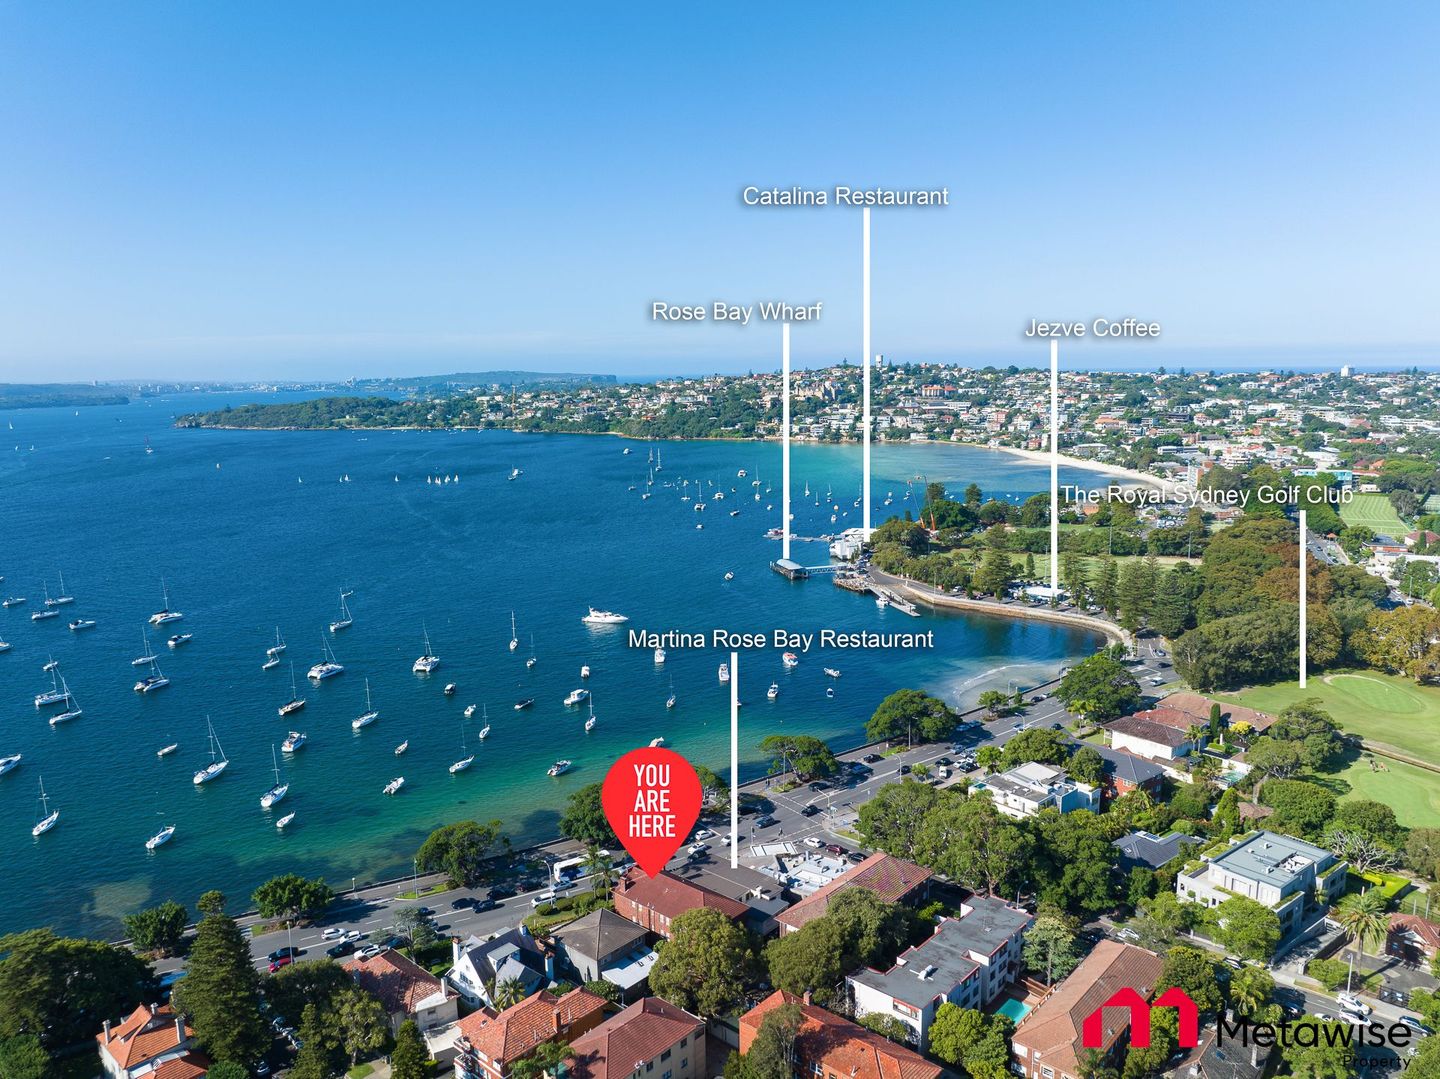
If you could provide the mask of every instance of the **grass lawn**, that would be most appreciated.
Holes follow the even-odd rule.
[[[1394,760],[1378,757],[1377,761],[1384,765],[1385,771],[1372,771],[1369,760],[1359,759],[1331,777],[1345,780],[1352,788],[1340,800],[1367,799],[1382,802],[1393,809],[1400,824],[1409,827],[1440,827],[1440,774]]]
[[[1386,495],[1378,493],[1357,493],[1349,504],[1340,506],[1340,514],[1345,524],[1352,526],[1366,526],[1378,533],[1388,534],[1395,537],[1402,537],[1410,529],[1397,514]]]
[[[1297,700],[1316,696],[1345,730],[1377,743],[1383,743],[1423,761],[1440,762],[1440,689],[1418,686],[1405,678],[1369,671],[1339,672],[1311,678],[1307,689],[1302,691],[1294,681],[1243,690],[1222,698],[1275,715]],[[1440,790],[1440,774],[1430,773],[1432,784]]]

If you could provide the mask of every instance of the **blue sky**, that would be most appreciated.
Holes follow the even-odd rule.
[[[0,378],[304,378],[515,367],[647,374],[775,367],[778,328],[652,325],[650,301],[825,300],[823,321],[794,331],[797,364],[859,357],[859,211],[750,211],[737,198],[745,183],[950,188],[950,208],[874,212],[874,348],[896,359],[1045,360],[1019,333],[1029,319],[1135,315],[1164,324],[1160,343],[1065,346],[1067,365],[1440,362],[1436,273],[1440,9],[1434,5],[910,4],[894,12],[841,5],[556,5],[541,13],[474,3],[10,3],[0,17]]]

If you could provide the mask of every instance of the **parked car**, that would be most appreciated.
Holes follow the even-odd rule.
[[[418,914],[425,917],[432,917],[436,914],[435,910],[427,906],[421,906],[416,909]]]
[[[356,949],[355,942],[348,940],[342,940],[326,950],[326,955],[332,958],[339,958],[353,953]]]
[[[1423,1036],[1428,1036],[1432,1034],[1432,1030],[1423,1024],[1417,1017],[1407,1014],[1400,1017],[1399,1022],[1405,1025]]]
[[[942,756],[936,759],[935,764],[942,767],[952,765],[954,762],[949,756]]]
[[[284,967],[293,964],[293,959],[289,956],[280,956],[279,958],[271,960],[268,967],[269,973],[273,974]]]
[[[531,907],[538,907],[553,904],[557,897],[555,891],[551,890],[546,890],[538,893],[531,898]]]
[[[757,828],[767,828],[777,824],[776,818],[767,814],[757,818],[755,822]]]
[[[813,804],[807,804],[800,812],[803,817],[812,817],[820,812],[819,806]]]
[[[378,944],[370,944],[356,953],[360,959],[369,959],[379,955],[384,950]]]
[[[690,855],[697,856],[705,853],[708,848],[706,844],[702,842],[692,843],[687,849]]]
[[[277,949],[269,954],[268,959],[273,962],[283,957],[292,958],[297,958],[301,953],[301,949],[289,946]]]
[[[825,849],[828,853],[839,856],[842,856],[846,853],[844,848],[838,844],[832,844],[825,845]]]
[[[808,786],[811,791],[820,792],[829,789],[829,784],[823,781],[817,781],[811,782]]]
[[[823,841],[816,837],[812,836],[807,838],[803,841],[804,845],[813,849],[823,849],[824,845]]]
[[[331,926],[323,930],[322,935],[322,939],[327,940],[341,938],[344,934],[344,928],[337,926]]]
[[[456,911],[468,908],[472,908],[476,901],[474,897],[463,896],[453,901],[450,905],[451,911]]]
[[[872,752],[873,753],[868,753],[861,758],[862,762],[869,764],[879,762],[882,758],[880,755]]]
[[[694,840],[700,840],[707,839],[713,837],[714,833],[710,829],[701,827],[694,832]]]
[[[846,856],[850,862],[857,863],[857,864],[865,861],[868,856],[860,851],[851,851]]]
[[[505,884],[500,884],[490,889],[489,896],[494,900],[498,900],[511,898],[517,895],[518,891],[513,885]]]
[[[907,764],[901,764],[897,770],[898,774],[903,775],[909,774],[911,771],[911,765]]]
[[[365,938],[368,935],[359,930],[353,929],[346,932],[342,939],[351,942],[357,942]]]
[[[1355,1012],[1363,1016],[1369,1016],[1372,1010],[1370,1006],[1353,995],[1345,992],[1341,992],[1336,994],[1336,999],[1341,1008]]]
[[[1065,729],[1064,724],[1058,721],[1056,722],[1052,722],[1051,729],[1057,731],[1061,731]]]

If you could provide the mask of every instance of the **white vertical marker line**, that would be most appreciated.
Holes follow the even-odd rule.
[[[863,368],[863,457],[862,464],[863,472],[862,491],[863,513],[862,525],[867,539],[871,528],[871,307],[871,253],[870,210],[867,206],[862,212],[863,227],[862,254],[862,346]]]
[[[1308,595],[1306,544],[1307,546],[1308,512],[1302,508],[1299,512],[1299,565],[1298,588],[1299,610],[1299,687],[1303,690],[1307,685],[1307,653]]]
[[[791,485],[790,458],[791,422],[790,415],[791,382],[790,323],[782,323],[782,528],[783,532],[782,557],[788,560],[791,556]]]
[[[1058,489],[1059,442],[1058,421],[1059,412],[1058,401],[1058,341],[1052,338],[1050,343],[1050,582],[1052,591],[1058,594],[1059,584],[1059,565],[1058,548],[1059,526]]]
[[[732,651],[730,655],[730,696],[731,724],[730,761],[731,779],[730,804],[730,856],[731,868],[738,868],[738,807],[739,783],[738,779],[739,765],[738,740],[738,652]]]

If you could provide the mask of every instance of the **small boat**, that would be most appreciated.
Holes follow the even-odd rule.
[[[4,775],[18,766],[23,758],[23,754],[15,754],[10,756],[0,757],[0,775]]]
[[[782,664],[787,669],[793,669],[799,665],[799,657],[794,653],[788,651],[782,654]]]
[[[592,715],[585,721],[584,728],[587,733],[593,730],[598,720]]]
[[[718,680],[722,683],[728,683],[731,677],[728,663],[723,662],[719,665],[718,672]]]
[[[146,630],[142,626],[142,654],[131,661],[132,666],[144,666],[154,663],[158,657],[151,651]]]
[[[146,694],[169,685],[170,681],[159,669],[157,660],[151,659],[151,673],[138,681],[133,688],[135,692]]]
[[[448,772],[453,775],[457,774],[469,768],[474,763],[475,757],[473,753],[453,762],[449,767]]]
[[[292,754],[304,746],[308,741],[308,734],[291,730],[281,744],[281,751]]]
[[[164,603],[161,610],[153,614],[149,620],[152,625],[160,625],[180,620],[184,617],[182,612],[176,611],[169,608],[168,588],[162,577],[162,591]]]
[[[57,670],[59,666],[59,662],[53,659],[53,656],[50,656],[47,661],[42,667],[42,671],[48,673]]]
[[[629,617],[615,612],[600,610],[590,607],[587,615],[582,618],[583,622],[594,625],[617,624],[629,621]]]
[[[677,696],[673,687],[673,678],[670,685],[670,691],[665,703],[665,706],[668,710],[674,708],[677,702]]]
[[[36,622],[59,617],[60,611],[53,609],[46,609],[34,612],[30,616],[32,622]]]
[[[557,777],[566,773],[573,767],[573,761],[566,759],[559,759],[547,769],[547,775],[551,777]]]
[[[352,730],[358,731],[371,724],[379,718],[379,712],[373,709],[370,688],[367,677],[366,682],[366,712],[352,720]]]
[[[342,631],[353,625],[353,618],[346,602],[347,592],[341,591],[340,602],[341,613],[339,618],[328,625],[332,634]]]
[[[841,676],[841,672],[837,669],[828,667],[823,668],[823,673],[830,678],[837,678]]]
[[[589,665],[583,665],[580,669],[580,677],[583,679],[588,679],[591,674],[591,669]]]
[[[724,575],[724,580],[728,582],[734,580],[735,574],[731,571],[727,571]]]
[[[523,470],[517,467],[513,468],[508,478],[511,482],[517,479],[523,474]]]
[[[208,765],[194,773],[193,780],[194,785],[200,786],[218,777],[228,766],[228,759],[219,743],[212,724],[207,715],[207,725],[211,760]]]
[[[322,636],[322,648],[325,658],[320,662],[312,666],[306,676],[317,683],[343,673],[345,668],[336,659],[326,639]]]
[[[2,653],[10,650],[12,646],[7,642],[0,640],[0,653]]]
[[[49,719],[49,724],[54,727],[61,723],[76,719],[83,715],[83,711],[73,697],[62,678],[62,687],[69,704],[66,711],[52,715]]]
[[[268,670],[279,666],[281,659],[277,656],[270,656],[262,665],[262,670]]]
[[[694,526],[696,530],[703,530],[704,526],[703,523],[698,523]]]
[[[291,666],[292,684],[292,694],[290,699],[279,707],[277,711],[280,717],[284,717],[305,708],[306,700],[298,696],[293,662]],[[278,657],[274,657],[272,662],[279,662]]]
[[[283,639],[279,628],[277,626],[276,631],[276,644],[266,649],[267,656],[274,657],[278,656],[286,651],[287,646]]]
[[[79,618],[68,623],[68,628],[73,632],[78,632],[94,628],[97,624],[96,620],[90,619]]]
[[[26,597],[16,596],[9,596],[0,602],[0,607],[9,608],[23,605],[28,602]]]
[[[275,784],[260,797],[260,804],[262,808],[269,809],[282,800],[288,792],[289,784],[281,781],[275,747],[272,743],[272,761]]]
[[[48,797],[43,786],[43,776],[39,781],[39,800],[41,804],[40,817],[32,828],[32,837],[38,837],[52,829],[58,821],[60,814],[58,810],[53,811],[49,810]]]
[[[408,749],[409,744],[407,739],[395,748],[394,753],[397,756],[403,755]]]
[[[428,631],[422,628],[425,642],[424,653],[413,662],[412,671],[418,674],[430,674],[440,666],[440,658],[433,654],[428,637]]]
[[[534,705],[536,698],[530,697],[528,698],[524,698],[516,702],[513,707],[517,711],[526,709]]]
[[[276,820],[276,827],[279,831],[285,829],[295,818],[296,814],[292,812]]]
[[[63,691],[60,689],[56,672],[52,669],[52,690],[37,694],[34,699],[35,708],[44,707],[67,702],[71,698],[68,689]]]
[[[590,694],[588,690],[581,688],[577,688],[569,693],[564,700],[564,705],[568,707],[578,705],[587,700]]]
[[[477,709],[476,704],[470,704],[464,709],[463,714],[464,718],[468,719],[472,717]]]
[[[175,752],[178,748],[178,743],[172,743],[163,747],[157,751],[157,758],[162,758]]]
[[[443,690],[444,696],[453,696],[457,690],[457,685],[454,683],[447,683]]]
[[[662,665],[665,663],[667,656],[666,649],[656,647],[653,653],[653,660],[656,665]]]
[[[778,683],[772,682],[767,691],[767,698],[773,700],[778,697],[779,689]]]
[[[402,775],[393,779],[382,788],[382,792],[387,795],[393,795],[399,792],[405,784],[405,779]]]
[[[535,654],[534,640],[534,636],[532,633],[530,637],[531,649],[531,653],[526,662],[527,669],[533,668],[537,662],[537,658]]]
[[[171,649],[175,649],[189,642],[193,639],[193,634],[188,632],[174,635],[168,638],[167,644]]]
[[[516,631],[516,623],[513,609],[511,613],[512,633],[508,647],[511,652],[515,651],[518,647],[519,643]]]
[[[167,825],[146,841],[145,846],[147,850],[152,851],[169,842],[173,837],[177,828],[172,825]]]
[[[833,698],[835,695],[833,686],[826,686],[826,698]]]
[[[888,606],[889,601],[887,597],[882,595],[876,597],[875,603],[877,607],[882,608],[882,609]]]
[[[53,597],[47,596],[44,604],[48,607],[60,606],[74,603],[74,597],[65,593],[63,578],[63,572],[59,574],[59,581],[60,595]]]
[[[664,736],[655,738],[650,741],[649,746],[651,748],[663,747],[666,742]]]

